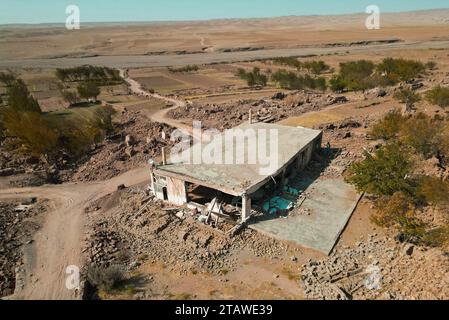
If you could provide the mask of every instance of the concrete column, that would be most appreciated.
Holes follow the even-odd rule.
[[[304,154],[305,153],[301,152],[297,159],[297,171],[301,171],[303,168],[303,162]]]
[[[165,165],[167,164],[166,155],[166,151],[165,147],[162,147],[161,154],[162,152],[162,165],[166,166]]]
[[[150,177],[150,184],[153,195],[156,196],[155,187],[154,174],[153,169],[154,171],[154,165],[153,163],[149,163]]]
[[[251,198],[244,194],[242,197],[242,222],[244,222],[248,220],[250,216],[251,212]]]
[[[286,169],[284,169],[282,173],[281,183],[282,187],[284,187],[286,183]]]

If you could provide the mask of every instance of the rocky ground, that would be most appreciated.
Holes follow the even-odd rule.
[[[366,239],[362,239],[353,246],[340,248],[332,253],[330,257],[322,260],[310,260],[303,266],[301,274],[302,279],[301,283],[306,297],[312,299],[449,299],[449,257],[444,248],[434,248],[416,247],[411,244],[403,243],[393,240],[394,236],[386,237],[371,235]],[[372,119],[347,119],[341,122],[323,125],[318,128],[324,131],[324,147],[329,141],[333,155],[328,158],[325,152],[320,160],[327,160],[329,165],[323,165],[323,161],[313,161],[309,167],[311,174],[327,177],[342,176],[351,163],[363,159],[363,150],[373,152],[381,141],[367,140],[365,128],[370,126]],[[441,208],[423,207],[418,210],[417,215],[430,226],[440,226],[447,223],[447,211]],[[417,158],[421,174],[431,174],[444,178],[447,173],[442,169],[437,159],[422,160]]]
[[[16,268],[22,264],[22,253],[21,246],[32,241],[32,236],[39,227],[39,218],[46,210],[46,201],[31,199],[17,201],[6,201],[0,202],[0,293],[0,297],[11,295],[14,291],[15,285],[15,278]]]
[[[86,237],[85,251],[89,263],[97,265],[108,265],[115,264],[126,265],[128,270],[132,270],[144,262],[161,263],[181,275],[194,270],[206,270],[211,273],[219,274],[225,270],[230,270],[236,267],[236,260],[232,253],[246,248],[250,250],[257,256],[276,256],[286,251],[288,245],[261,235],[249,229],[243,230],[232,237],[199,221],[187,211],[181,218],[179,209],[170,208],[165,204],[148,196],[144,189],[133,188],[120,191],[105,198],[87,209],[91,232]]]
[[[439,249],[428,249],[416,247],[410,244],[402,244],[389,238],[370,235],[367,241],[359,242],[352,248],[347,247],[333,253],[329,258],[319,261],[310,261],[303,266],[301,283],[307,298],[332,300],[361,299],[395,299],[449,299],[449,257]]]
[[[220,104],[210,104],[198,105],[193,103],[186,106],[177,108],[168,112],[168,116],[174,119],[183,119],[201,121],[204,128],[214,128],[220,130],[232,128],[248,120],[249,110],[252,110],[255,121],[259,121],[271,123],[284,119],[290,116],[296,116],[307,112],[319,110],[325,107],[348,101],[346,97],[339,95],[329,94],[327,95],[302,91],[298,91],[287,95],[280,93],[274,95],[271,99],[261,100],[248,99],[235,102]]]
[[[144,188],[132,188],[119,191],[104,198],[86,209],[91,232],[87,234],[84,251],[90,264],[103,266],[112,265],[121,265],[131,272],[146,263],[161,264],[167,269],[181,276],[202,270],[210,274],[221,275],[237,268],[240,263],[234,253],[249,249],[255,256],[272,259],[292,250],[293,246],[267,237],[246,228],[233,237],[226,236],[214,229],[201,223],[188,214],[180,218],[179,211],[151,198]],[[298,285],[303,288],[305,297],[311,299],[449,299],[449,256],[440,249],[429,249],[399,242],[390,237],[373,234],[350,246],[341,246],[327,258],[315,260],[310,259],[296,272],[299,279]]]
[[[43,159],[24,152],[18,152],[14,150],[17,146],[17,140],[10,138],[0,141],[0,177],[5,177],[9,180],[9,184],[16,187],[35,186],[39,186],[44,184],[58,181],[57,171],[44,162]]]
[[[341,177],[346,171],[352,163],[362,160],[364,149],[372,153],[381,141],[370,141],[366,139],[366,129],[372,121],[364,118],[348,118],[342,121],[320,125],[315,128],[323,131],[323,141],[322,145],[323,149],[321,153],[315,155],[304,174],[314,177],[321,176],[325,178],[332,178]]]
[[[90,181],[105,180],[114,177],[131,169],[146,164],[148,160],[158,158],[161,154],[162,147],[169,147],[174,144],[170,140],[170,133],[174,130],[164,124],[156,123],[149,120],[139,112],[135,111],[125,111],[114,119],[114,128],[115,134],[109,137],[103,142],[93,148],[84,161],[65,178],[69,181]]]
[[[7,139],[2,142],[0,148],[1,148],[0,159],[0,176],[8,176],[25,173],[28,170],[38,171],[44,169],[44,163],[40,159],[36,157],[23,155],[24,156],[18,156],[8,148],[8,144],[12,143],[12,139]]]
[[[167,125],[149,121],[146,117],[136,111],[126,111],[114,117],[114,133],[109,136],[102,142],[93,146],[85,156],[75,162],[71,161],[65,161],[57,166],[50,166],[38,158],[29,155],[8,151],[8,140],[2,142],[0,149],[0,177],[8,177],[9,185],[17,187],[38,186],[48,183],[107,180],[136,167],[146,164],[149,159],[157,159],[161,154],[161,147],[169,147],[173,145],[170,139],[170,133],[174,130]]]

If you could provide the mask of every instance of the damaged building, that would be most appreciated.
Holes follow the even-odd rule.
[[[222,158],[239,153],[247,159],[243,163],[223,164],[215,164],[185,162],[181,161],[167,161],[164,153],[162,163],[158,165],[152,164],[150,168],[151,180],[151,189],[157,198],[177,206],[186,206],[201,213],[206,222],[221,218],[244,222],[254,213],[271,211],[267,202],[276,192],[288,190],[289,181],[308,165],[315,151],[320,151],[322,140],[322,131],[299,127],[292,127],[275,124],[259,123],[254,124],[250,122],[239,126],[233,130],[237,129],[241,133],[253,132],[255,140],[243,138],[236,136],[231,146],[224,142],[229,140],[226,132],[218,135],[202,149],[217,149],[211,148],[211,144],[219,144],[218,150],[222,153]],[[256,161],[248,161],[254,154],[253,141],[257,141],[258,148],[265,147],[271,153],[275,152],[276,160],[268,175],[264,171],[266,164],[257,157]],[[198,152],[193,144],[187,152],[192,155]],[[275,135],[266,133],[275,131]],[[275,151],[272,146],[277,146]]]

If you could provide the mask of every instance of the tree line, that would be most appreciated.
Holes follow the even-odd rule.
[[[366,192],[375,198],[377,212],[373,215],[372,219],[376,224],[396,229],[403,240],[427,246],[441,246],[449,242],[449,224],[442,226],[434,227],[427,224],[418,216],[416,212],[427,207],[435,207],[446,211],[449,206],[449,182],[431,173],[421,174],[414,169],[423,166],[423,161],[432,158],[438,159],[440,166],[447,167],[449,163],[449,119],[441,116],[431,117],[422,113],[411,116],[405,116],[398,110],[393,110],[371,128],[369,133],[372,138],[384,140],[384,144],[373,153],[365,152],[365,159],[352,165],[349,169],[346,180],[351,183],[361,192]]]
[[[118,83],[121,83],[122,79],[121,78],[118,70],[106,67],[99,66],[85,65],[87,66],[82,66],[70,68],[60,68],[56,69],[56,76],[60,81],[65,82],[71,82],[90,81],[95,82],[99,85],[106,85]]]
[[[340,63],[339,73],[333,76],[329,81],[330,87],[333,91],[358,91],[370,89],[377,87],[384,87],[396,85],[400,82],[407,82],[425,74],[426,70],[435,68],[433,63],[424,64],[418,61],[404,59],[386,58],[381,63],[377,64],[367,60],[363,60]]]
[[[54,75],[62,82],[59,84],[59,88],[62,98],[72,106],[77,104],[84,100],[88,101],[92,100],[96,102],[101,92],[100,86],[112,85],[122,83],[122,80],[118,70],[106,67],[88,65],[72,68],[57,68]],[[78,83],[75,90],[69,88],[71,86],[66,84],[72,82]]]
[[[424,75],[430,70],[435,70],[436,63],[432,61],[425,63],[413,60],[390,58],[385,58],[379,64],[366,60],[362,60],[340,63],[339,71],[328,80],[319,74],[333,70],[324,61],[314,61],[300,62],[296,57],[283,57],[272,59],[276,64],[287,65],[296,68],[297,71],[306,69],[310,73],[302,74],[294,71],[283,69],[273,72],[269,69],[264,73],[256,66],[250,72],[240,67],[235,75],[247,82],[248,86],[266,86],[269,80],[284,89],[296,90],[307,89],[313,89],[324,91],[329,87],[333,92],[354,91],[362,91],[378,87],[394,86],[401,82],[409,82]],[[430,103],[444,107],[449,106],[449,88],[438,86],[428,92],[425,97]],[[398,93],[397,99],[410,106],[421,100],[410,90]]]
[[[247,71],[240,67],[237,72],[237,76],[246,81],[249,87],[259,86],[263,87],[266,86],[269,79],[280,87],[284,89],[296,90],[305,89],[317,89],[323,91],[326,89],[326,82],[325,78],[321,77],[312,77],[308,75],[303,76],[291,71],[288,71],[283,69],[271,74],[266,74],[262,73],[260,69],[255,66],[252,71]]]
[[[51,113],[43,113],[37,100],[32,96],[23,80],[8,77],[6,82],[4,78],[0,78],[6,87],[6,99],[0,109],[0,129],[2,140],[7,139],[11,146],[18,152],[24,153],[41,157],[49,164],[57,163],[59,156],[63,153],[76,158],[85,153],[93,143],[100,141],[108,131],[112,130],[111,116],[113,112],[112,108],[97,108],[89,119],[75,119],[69,116],[65,117],[58,117]]]

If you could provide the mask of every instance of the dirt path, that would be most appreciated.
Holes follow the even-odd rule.
[[[185,124],[178,120],[167,117],[168,112],[179,107],[183,107],[187,104],[183,100],[167,97],[156,93],[152,93],[147,91],[143,89],[140,83],[133,79],[129,77],[127,70],[120,69],[120,76],[129,84],[129,88],[133,94],[139,96],[148,98],[152,98],[162,100],[172,105],[171,107],[162,109],[150,115],[149,117],[152,121],[166,124],[173,127],[177,128],[189,134],[189,135],[193,135],[193,131],[191,126]]]
[[[82,243],[84,235],[84,209],[90,202],[115,191],[118,185],[123,184],[130,186],[145,182],[148,178],[145,168],[137,168],[110,180],[102,182],[73,184],[51,185],[33,188],[20,188],[0,190],[0,199],[13,199],[32,196],[49,199],[51,203],[51,209],[46,215],[42,228],[35,234],[33,243],[24,247],[24,271],[22,276],[26,285],[21,289],[17,287],[15,295],[11,298],[17,299],[50,300],[61,300],[80,299],[79,293],[66,289],[65,282],[67,277],[66,268],[72,265],[82,267],[84,263],[82,259]]]

